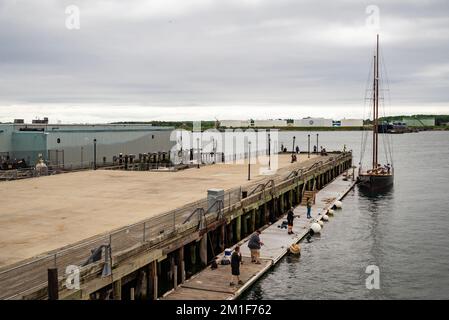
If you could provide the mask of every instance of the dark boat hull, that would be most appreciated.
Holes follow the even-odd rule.
[[[388,188],[392,186],[394,181],[394,176],[392,175],[376,175],[360,174],[358,178],[358,183],[359,187],[368,190],[373,191],[380,190]]]

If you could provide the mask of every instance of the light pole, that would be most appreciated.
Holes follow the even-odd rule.
[[[268,134],[268,148],[269,164],[268,162],[269,166],[269,170],[271,170],[271,136],[272,135]]]
[[[213,163],[215,164],[216,162],[216,151],[215,144],[215,140],[212,136],[212,148],[214,159]]]
[[[294,135],[293,137],[293,141],[292,154],[295,153],[295,141],[296,137]]]
[[[310,134],[308,134],[308,158],[310,158]]]
[[[182,135],[182,131],[181,129],[181,134],[180,138],[181,150],[180,148],[181,154],[181,164],[183,164],[183,144]]]
[[[96,144],[97,140],[95,137],[93,141],[94,143],[94,159],[93,163],[94,165],[94,169],[95,171],[97,167],[96,166]]]
[[[317,132],[316,136],[317,140],[317,150],[316,151],[318,155],[319,138],[319,135]]]
[[[249,141],[248,144],[248,180],[250,180],[250,174],[251,170],[250,166],[251,158],[251,141]]]
[[[197,165],[198,170],[200,167],[200,158],[201,156],[200,151],[199,138],[197,138],[197,150],[198,154]]]

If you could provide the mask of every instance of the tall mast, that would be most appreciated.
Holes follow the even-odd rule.
[[[376,161],[376,169],[377,167],[378,160],[379,134],[379,35],[377,35],[376,59],[376,132]]]
[[[378,109],[379,79],[379,35],[377,35],[376,54],[374,57],[374,69],[373,76],[374,74],[373,89],[373,151],[372,153],[373,157],[373,161],[372,163],[373,169],[376,169],[378,164]]]
[[[375,135],[376,129],[376,79],[376,64],[377,62],[376,55],[374,55],[374,60],[373,67],[374,65],[373,76],[373,129],[373,133],[372,154],[372,169],[374,170],[376,167],[376,156],[375,152],[376,148],[375,149],[376,143],[376,133]]]

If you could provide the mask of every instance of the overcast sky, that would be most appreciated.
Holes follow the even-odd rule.
[[[357,1],[240,0],[69,0],[0,0],[0,121],[11,121],[14,117],[28,120],[49,115],[51,122],[98,122],[128,120],[168,120],[274,118],[300,118],[308,116],[338,117],[363,117],[366,82],[374,50],[376,27],[372,25],[374,11],[366,12],[368,5],[376,5],[379,9],[382,54],[390,82],[391,107],[386,110],[387,114],[449,113],[449,2],[444,0]],[[66,7],[74,4],[80,9],[80,29],[66,28]]]

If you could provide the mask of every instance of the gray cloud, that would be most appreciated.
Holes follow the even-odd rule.
[[[297,117],[308,115],[318,107],[335,107],[342,116],[353,114],[353,107],[361,106],[374,43],[374,33],[365,27],[365,8],[371,4],[379,6],[382,48],[390,80],[392,103],[398,110],[406,111],[409,106],[422,106],[422,113],[437,105],[443,111],[449,112],[449,30],[448,3],[444,1],[362,1],[226,0],[161,0],[101,1],[97,0],[69,1],[48,0],[36,2],[0,0],[0,121],[8,120],[28,107],[54,105],[63,117],[69,107],[74,105],[101,110],[111,105],[142,110],[142,106],[156,107],[158,114],[148,113],[147,118],[160,117],[164,107],[215,106],[215,113],[227,115],[232,106],[273,106],[294,112]],[[81,11],[81,30],[65,29],[65,7],[71,4],[78,5]],[[204,114],[200,109],[187,115],[200,119]],[[250,116],[251,111],[245,112],[244,117]]]

